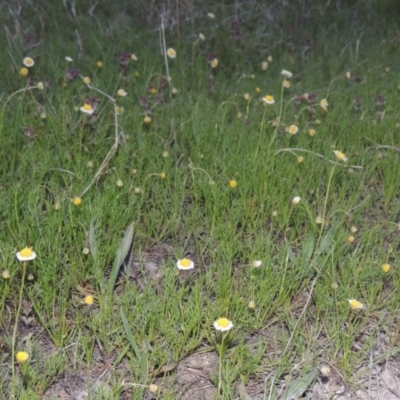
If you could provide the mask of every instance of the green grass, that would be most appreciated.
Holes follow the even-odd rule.
[[[331,367],[330,382],[345,382],[351,394],[364,385],[370,367],[398,359],[399,326],[397,322],[399,274],[396,264],[400,206],[397,164],[399,160],[398,61],[394,56],[399,40],[396,23],[399,11],[394,1],[386,10],[380,1],[354,1],[349,5],[302,1],[294,11],[277,2],[268,7],[254,2],[239,5],[209,3],[203,10],[187,1],[164,11],[166,47],[177,49],[177,58],[167,59],[170,85],[160,42],[161,8],[144,3],[136,9],[129,4],[94,7],[91,15],[85,2],[76,4],[76,9],[23,4],[21,10],[4,5],[2,45],[8,54],[1,65],[0,114],[0,188],[1,214],[0,249],[4,268],[11,276],[0,280],[0,341],[1,349],[0,398],[30,399],[51,398],[72,387],[75,394],[86,389],[92,399],[165,398],[198,398],[199,389],[208,398],[281,399],[312,397],[323,366]],[[132,275],[121,264],[129,249],[128,225],[133,229],[133,247],[136,263]],[[27,264],[26,275],[14,254],[27,246],[33,248],[38,257]],[[101,101],[95,116],[89,116],[79,110],[92,95]],[[235,324],[229,334],[216,332],[212,323],[223,316]],[[195,262],[195,270],[178,272],[176,260],[187,257]],[[19,76],[25,55],[36,60],[27,77]],[[137,61],[130,60],[126,68],[119,66],[120,51],[135,53]],[[293,71],[290,88],[282,88],[282,69]],[[64,85],[67,68],[76,68],[81,76]],[[31,357],[23,365],[12,359],[18,351],[27,351]],[[352,312],[348,300],[355,298],[364,304],[364,310]],[[231,22],[238,19],[243,36],[235,39]],[[146,271],[149,260],[155,263],[159,278]],[[219,66],[212,70],[206,58],[214,53]],[[335,158],[334,150],[342,150],[348,159],[345,163]],[[86,294],[93,294],[96,301],[90,307],[83,302]],[[261,98],[273,94],[276,103],[266,106]],[[324,97],[329,102],[327,113],[318,104]],[[293,123],[300,129],[294,136],[287,131]],[[115,116],[114,100],[125,112]],[[260,66],[270,55],[272,59],[264,72]],[[82,196],[82,205],[72,204],[74,196]],[[117,97],[119,87],[127,91],[127,97]],[[387,274],[380,268],[386,262],[392,266]],[[304,99],[304,93],[315,94],[315,101]],[[202,384],[192,370],[202,371]],[[384,104],[376,104],[378,95],[384,95]],[[263,260],[259,268],[251,266],[254,260]],[[159,387],[154,394],[148,389],[153,383]],[[295,196],[301,196],[300,204],[291,204]],[[354,99],[363,98],[358,111]],[[377,23],[385,14],[386,25]],[[90,77],[90,86],[81,80]],[[43,91],[35,86],[43,81]]]

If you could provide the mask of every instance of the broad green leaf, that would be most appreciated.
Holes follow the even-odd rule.
[[[123,239],[119,248],[115,259],[113,265],[109,283],[109,296],[112,292],[118,275],[119,270],[121,266],[128,254],[130,247],[132,246],[134,230],[134,222],[132,222],[127,228]]]
[[[292,382],[289,383],[288,386],[287,394],[285,398],[287,400],[296,400],[300,398],[303,394],[309,387],[318,375],[318,370],[314,370],[303,376],[298,378]]]

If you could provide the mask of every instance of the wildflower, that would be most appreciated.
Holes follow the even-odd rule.
[[[273,57],[272,56],[268,56],[267,58],[268,62],[272,62],[273,61]]]
[[[158,391],[158,386],[154,384],[150,384],[149,387],[148,386],[150,392],[154,393]]]
[[[123,185],[123,184],[122,180],[118,179],[120,180],[117,180],[116,184],[118,187],[122,187]]]
[[[96,64],[98,68],[102,68],[103,66],[103,62],[101,61],[97,61],[97,63]]]
[[[65,60],[68,62],[73,62],[73,59],[71,57],[67,56],[66,55]]]
[[[160,173],[159,177],[160,176],[161,177],[161,179],[165,179],[166,178],[166,174],[167,173],[164,172]]]
[[[328,111],[328,103],[326,99],[322,99],[320,102],[320,105],[322,109],[326,112]]]
[[[342,151],[338,150],[334,150],[334,153],[338,160],[345,162],[347,161],[347,157],[346,156]]]
[[[164,158],[170,157],[169,156],[169,152],[168,151],[164,151],[162,155]]]
[[[348,301],[352,310],[359,310],[364,308],[364,304],[359,301],[355,299],[348,299]]]
[[[218,66],[219,62],[217,58],[214,58],[211,62],[211,64],[210,64],[212,68],[216,68]]]
[[[382,265],[381,268],[384,273],[388,273],[389,272],[391,268],[390,264],[386,263]]]
[[[11,276],[9,271],[7,270],[9,269],[6,269],[2,272],[1,277],[4,279],[9,279],[10,277]]]
[[[117,106],[116,108],[116,112],[118,115],[123,114],[125,110],[124,109],[122,106]]]
[[[89,160],[87,163],[87,167],[89,168],[93,168],[94,164],[93,161]]]
[[[81,108],[80,106],[80,111],[81,111],[87,114],[92,115],[94,113],[94,109],[92,107],[89,103],[85,103]]]
[[[213,13],[209,13],[207,14],[210,19],[215,19],[215,14]]]
[[[137,187],[134,189],[134,193],[137,194],[141,194],[143,191],[141,188]]]
[[[90,249],[86,246],[84,246],[82,250],[82,254],[84,255],[88,255],[90,253]]]
[[[292,72],[291,72],[287,70],[283,69],[281,72],[281,76],[282,74],[285,78],[289,78],[289,79],[293,76]]]
[[[153,87],[151,87],[150,92],[150,93],[154,95],[157,94],[157,89]]]
[[[249,100],[250,98],[250,94],[249,93],[245,93],[244,96],[245,100]]]
[[[301,197],[297,196],[292,199],[292,204],[295,205],[299,204],[301,200]]]
[[[21,364],[25,363],[29,358],[30,357],[28,352],[23,351],[19,351],[18,353],[17,351],[16,357],[17,361]]]
[[[122,97],[126,97],[128,93],[123,89],[119,89],[117,92],[118,96]]]
[[[218,318],[213,324],[214,328],[219,331],[223,331],[222,332],[231,330],[234,326],[232,322],[226,318]]]
[[[277,217],[278,213],[276,210],[274,210],[271,215],[273,216],[271,217]]]
[[[90,295],[86,295],[83,301],[85,304],[90,306],[94,304],[94,296]]]
[[[20,70],[20,75],[24,77],[28,75],[29,73],[28,69],[26,67],[22,67]]]
[[[72,199],[72,203],[76,206],[77,206],[81,205],[82,201],[82,198],[78,196],[77,196]]]
[[[23,64],[27,67],[29,68],[34,66],[34,60],[30,57],[25,57],[23,60]]]
[[[178,260],[176,265],[179,270],[189,270],[194,268],[194,263],[192,260],[185,258]]]
[[[85,77],[84,76],[83,81],[85,84],[90,84],[91,82],[90,78],[89,77]]]
[[[134,61],[137,61],[138,59],[136,55],[135,54],[131,54],[130,58]]]
[[[295,135],[298,131],[299,130],[297,125],[292,124],[288,129],[288,132],[293,135]]]
[[[27,280],[29,281],[33,281],[34,279],[34,275],[31,273],[30,272],[27,276]]]
[[[204,34],[200,33],[199,35],[199,39],[203,41],[205,40],[205,38]]]
[[[350,230],[352,233],[356,233],[358,230],[359,229],[355,226],[352,226]]]
[[[331,284],[331,288],[334,290],[337,290],[339,286],[337,283],[338,282],[334,282]]]
[[[42,82],[38,82],[36,86],[39,90],[43,90],[44,88],[44,84]]]
[[[253,301],[249,301],[248,306],[249,309],[254,310],[256,305],[255,306],[255,302]]]
[[[267,95],[261,99],[263,100],[261,101],[265,102],[265,103],[270,105],[275,103],[274,97],[271,95]]]
[[[351,235],[347,238],[347,242],[349,243],[353,243],[355,240],[355,236]]]
[[[171,90],[172,94],[177,94],[178,92],[178,90],[174,87],[173,86]]]
[[[148,124],[152,121],[151,117],[147,116],[145,116],[144,119],[144,123]]]
[[[304,157],[302,156],[298,156],[297,158],[297,162],[300,163],[302,163],[304,161]]]
[[[261,266],[262,265],[262,261],[260,260],[254,260],[252,263],[252,267],[257,268]]]
[[[315,223],[318,224],[323,224],[323,218],[319,216],[317,216],[315,220]]]
[[[235,180],[230,180],[229,182],[229,186],[232,188],[236,188],[237,186],[237,181]]]
[[[59,210],[61,209],[61,205],[60,202],[56,201],[58,202],[55,202],[54,206],[54,210],[58,211]]]
[[[36,258],[36,253],[30,248],[26,247],[21,250],[21,251],[16,253],[16,257],[17,257],[19,261],[28,261],[32,260]]]
[[[46,117],[47,117],[45,112],[43,112],[40,114],[40,118],[42,119],[46,119]]]
[[[324,365],[320,367],[320,371],[322,376],[325,377],[329,377],[331,374],[331,369],[328,365]]]
[[[348,72],[347,71],[345,75],[347,79],[351,79],[351,72],[349,71]]]
[[[261,63],[261,66],[262,70],[267,70],[268,66],[268,62],[264,61]]]
[[[262,92],[260,91],[262,90],[258,87],[256,87],[255,91],[258,93]]]
[[[286,78],[285,80],[284,78],[283,85],[285,88],[290,88],[291,85],[290,80],[289,82]]]
[[[176,52],[173,48],[169,48],[167,51],[167,53],[168,57],[173,59],[176,58]]]

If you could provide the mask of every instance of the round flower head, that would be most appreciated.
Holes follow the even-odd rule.
[[[90,306],[91,305],[95,304],[94,303],[94,297],[91,295],[87,295],[86,297],[85,295],[84,302],[85,304]]]
[[[288,129],[288,132],[293,135],[294,135],[299,132],[297,131],[299,130],[297,125],[292,124]]]
[[[390,264],[386,263],[382,265],[381,268],[384,273],[388,273],[389,272],[391,268]]]
[[[204,34],[200,33],[199,35],[199,39],[203,41],[205,40],[205,38]]]
[[[177,261],[177,268],[181,270],[189,270],[194,268],[194,263],[192,260],[185,258],[184,258]]]
[[[261,66],[262,70],[267,70],[268,66],[268,62],[264,61],[261,63]]]
[[[322,99],[320,102],[320,105],[322,109],[326,112],[328,111],[328,103],[326,99]]]
[[[127,96],[127,92],[123,89],[119,89],[117,92],[118,96],[122,97],[126,97]]]
[[[219,64],[219,62],[217,58],[214,58],[211,62],[211,64],[210,64],[212,68],[216,68]]]
[[[143,122],[144,120],[144,123],[148,124],[152,121],[151,117],[147,116],[145,116]]]
[[[229,182],[229,186],[232,188],[236,188],[237,186],[237,181],[235,180],[230,180]]]
[[[77,196],[72,199],[72,203],[76,206],[77,206],[81,205],[82,201],[82,198],[78,196]]]
[[[30,68],[28,67],[33,67],[35,63],[34,64],[34,60],[30,57],[26,57],[23,59],[23,63],[26,67]]]
[[[289,80],[285,79],[284,78],[283,85],[285,88],[290,88],[291,84]]]
[[[16,257],[17,257],[19,261],[28,261],[32,260],[36,258],[36,253],[30,248],[26,247],[21,250],[21,251],[16,253]]]
[[[338,150],[334,150],[334,153],[338,160],[345,162],[347,161],[347,157],[346,156],[342,151]]]
[[[80,106],[80,111],[81,111],[87,114],[92,115],[94,112],[94,110],[90,104],[86,103],[81,107]]]
[[[83,82],[86,84],[90,84],[91,83],[91,79],[88,77],[83,77]]]
[[[67,56],[66,55],[65,60],[68,62],[73,62],[73,59],[71,57]]]
[[[291,72],[287,70],[283,69],[281,72],[281,76],[282,75],[286,78],[291,78],[293,76],[292,72]]]
[[[5,269],[2,273],[1,275],[3,279],[9,279],[11,277],[10,273],[8,269]]]
[[[176,58],[176,54],[177,54],[175,50],[173,48],[169,48],[167,51],[167,53],[168,57],[174,59],[172,58]]]
[[[252,262],[252,266],[255,268],[257,268],[261,266],[262,265],[262,261],[260,260],[255,260]]]
[[[20,75],[24,77],[28,75],[29,73],[28,69],[26,67],[22,67],[20,70]]]
[[[213,324],[214,328],[219,331],[223,331],[222,332],[231,330],[234,326],[232,322],[226,318],[218,318]]]
[[[364,304],[359,301],[355,299],[348,299],[348,301],[352,310],[359,310],[364,308]]]
[[[101,61],[97,61],[97,63],[96,64],[98,68],[102,68],[103,66],[103,62]]]
[[[266,95],[266,96],[262,98],[263,102],[267,103],[265,104],[270,104],[270,105],[275,103],[274,97],[271,95]]]
[[[301,197],[297,196],[292,199],[292,204],[295,205],[299,204],[301,200]]]
[[[29,357],[30,357],[28,352],[23,351],[19,351],[18,353],[17,351],[16,357],[17,361],[22,364],[28,361]]]
[[[44,84],[42,82],[38,82],[36,86],[39,90],[43,90],[44,88]]]

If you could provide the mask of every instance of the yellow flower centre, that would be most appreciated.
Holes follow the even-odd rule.
[[[86,111],[90,111],[92,110],[92,106],[90,104],[86,103],[85,103],[83,107]]]
[[[186,268],[190,267],[191,263],[192,262],[188,259],[184,258],[185,259],[182,259],[180,263],[182,267]]]
[[[20,251],[20,255],[25,258],[26,257],[31,257],[33,254],[32,248],[29,248],[27,247],[25,248]]]
[[[237,186],[237,182],[236,180],[232,180],[229,182],[229,186],[232,188],[235,188]]]
[[[386,264],[388,263],[384,264],[383,264],[381,268],[382,268],[382,271],[386,273],[389,272],[390,268],[391,268],[390,264]]]
[[[29,358],[29,353],[22,351],[18,351],[16,355],[16,358],[19,363],[23,363],[27,361]]]
[[[21,76],[27,76],[29,72],[27,68],[24,67],[20,69],[20,72]]]
[[[292,134],[296,134],[298,131],[298,127],[295,125],[291,125],[289,128],[289,133]]]
[[[230,321],[226,318],[221,318],[217,320],[218,324],[221,328],[226,328],[230,325]]]
[[[81,198],[77,196],[75,198],[74,196],[73,203],[73,204],[77,206],[81,204],[82,202],[82,198]]]

